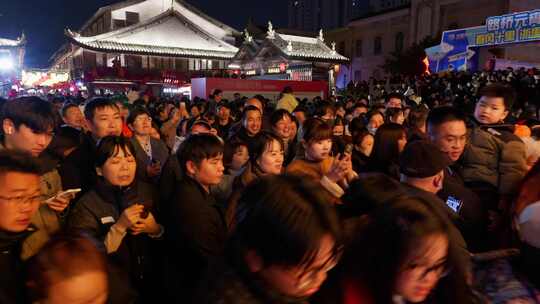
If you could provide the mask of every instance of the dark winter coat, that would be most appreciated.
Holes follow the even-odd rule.
[[[157,184],[160,178],[153,178],[148,176],[146,169],[148,165],[150,165],[152,160],[158,160],[163,168],[166,162],[169,155],[169,151],[165,143],[160,140],[150,138],[150,142],[152,154],[151,158],[148,156],[136,138],[132,136],[131,141],[135,150],[135,156],[137,164],[137,171],[136,176],[138,180],[146,183]]]
[[[471,128],[469,129],[470,137],[469,142],[463,154],[463,176],[466,183],[485,184],[495,189],[500,196],[505,197],[509,196],[515,193],[520,182],[527,171],[525,144],[517,136],[512,133],[511,127],[494,125],[482,125],[475,121],[471,121]]]
[[[94,189],[83,195],[70,215],[68,222],[68,229],[84,231],[103,243],[112,225],[118,221],[123,210],[134,204],[143,204],[155,217],[155,213],[152,208],[155,199],[150,185],[138,181],[126,188],[114,187],[104,180],[100,178]],[[154,251],[159,245],[159,240],[153,239],[145,234],[134,236],[128,232],[124,237],[118,250],[108,256],[110,261],[120,269],[129,275],[132,286],[142,293],[151,289],[151,284],[156,283],[153,279],[155,267],[154,257]]]
[[[168,250],[169,266],[170,273],[167,278],[170,294],[182,295],[183,303],[189,303],[195,288],[198,284],[202,274],[206,271],[209,264],[212,260],[222,255],[224,248],[227,232],[224,215],[224,211],[221,206],[217,204],[213,196],[208,193],[198,182],[189,177],[184,177],[180,183],[176,185],[176,190],[172,199],[163,209],[166,220],[166,238]]]
[[[365,155],[361,152],[356,150],[354,148],[352,153],[351,158],[353,169],[356,173],[361,173],[368,172],[369,161],[369,157]]]
[[[468,244],[472,245],[471,250],[477,251],[477,245],[481,244],[483,241],[487,219],[480,199],[475,192],[465,186],[464,182],[460,174],[459,168],[456,166],[452,166],[445,169],[444,174],[443,188],[436,194],[439,198],[448,204],[449,200],[454,199],[460,203],[459,208],[455,213],[461,218],[461,231]]]
[[[59,169],[59,171],[62,181],[63,189],[73,189],[82,188],[83,193],[88,191],[93,188],[97,180],[97,175],[95,169],[95,160],[96,142],[89,133],[83,136],[82,142],[77,149],[72,152],[63,162]]]
[[[25,293],[25,275],[24,264],[20,257],[22,244],[25,238],[32,234],[35,230],[34,228],[29,228],[28,230],[21,233],[12,233],[0,231],[0,303],[5,304],[12,304],[25,303],[26,296]]]

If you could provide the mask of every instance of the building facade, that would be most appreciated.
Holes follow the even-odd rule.
[[[329,30],[345,26],[352,20],[364,16],[404,6],[408,4],[411,0],[289,0],[288,7],[288,15],[289,19],[288,28],[314,32],[321,29]]]
[[[337,52],[334,44],[327,45],[322,30],[317,37],[287,33],[273,29],[270,22],[268,32],[262,37],[254,37],[246,30],[244,40],[239,51],[233,59],[231,63],[240,69],[244,78],[303,81],[319,80],[333,82],[335,65],[346,64],[350,60]]]
[[[104,85],[130,85],[134,83],[153,85],[181,85],[193,77],[198,77],[222,75],[227,69],[228,64],[239,49],[234,44],[241,33],[208,16],[182,0],[165,1],[161,0],[129,0],[99,9],[83,26],[78,32],[66,30],[67,43],[53,56],[53,69],[69,70],[73,78],[95,86]]]
[[[385,60],[392,52],[410,47],[413,43],[417,43],[429,36],[435,38],[439,37],[443,31],[448,30],[483,25],[487,17],[501,15],[511,12],[524,11],[540,8],[540,3],[536,0],[412,0],[404,6],[395,9],[385,10],[352,21],[345,27],[334,30],[327,34],[329,40],[336,41],[338,46],[338,52],[351,59],[351,64],[342,67],[338,80],[339,87],[345,85],[350,81],[360,81],[367,80],[371,77],[380,78],[384,76],[384,72],[381,66]],[[530,44],[503,48],[486,48],[481,50],[480,63],[494,56],[506,59],[519,60],[538,60],[539,44]],[[400,1],[388,1],[400,5]]]

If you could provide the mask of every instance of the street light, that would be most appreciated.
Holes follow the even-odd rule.
[[[1,57],[0,60],[0,70],[5,71],[11,70],[14,68],[14,64],[13,60],[9,57]]]

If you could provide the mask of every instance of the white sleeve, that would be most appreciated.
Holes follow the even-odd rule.
[[[344,190],[336,183],[330,180],[327,176],[323,176],[320,181],[320,184],[335,197],[339,198],[344,195]]]
[[[118,229],[116,225],[113,225],[110,229],[105,238],[104,243],[105,246],[107,250],[107,254],[110,254],[116,252],[121,244],[123,239],[125,236],[127,232],[125,231],[122,232],[120,229]]]

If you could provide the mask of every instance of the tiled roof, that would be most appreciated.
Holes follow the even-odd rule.
[[[85,47],[92,50],[110,52],[122,52],[140,54],[184,57],[209,58],[230,59],[236,54],[232,52],[197,49],[175,47],[157,46],[121,43],[112,41],[93,41],[82,43]]]
[[[267,39],[289,57],[304,59],[332,61],[349,61],[348,58],[338,53],[334,50],[326,45],[323,41],[317,38],[280,34],[277,32],[274,39]]]
[[[3,38],[0,38],[0,47],[18,47],[24,45],[25,41],[25,40],[24,36],[16,40],[7,39]]]
[[[230,59],[236,54],[238,48],[208,33],[174,10],[169,10],[147,21],[124,28],[92,37],[84,37],[67,29],[66,35],[75,43],[82,47],[97,51],[112,52],[120,52],[140,54],[204,58]]]

